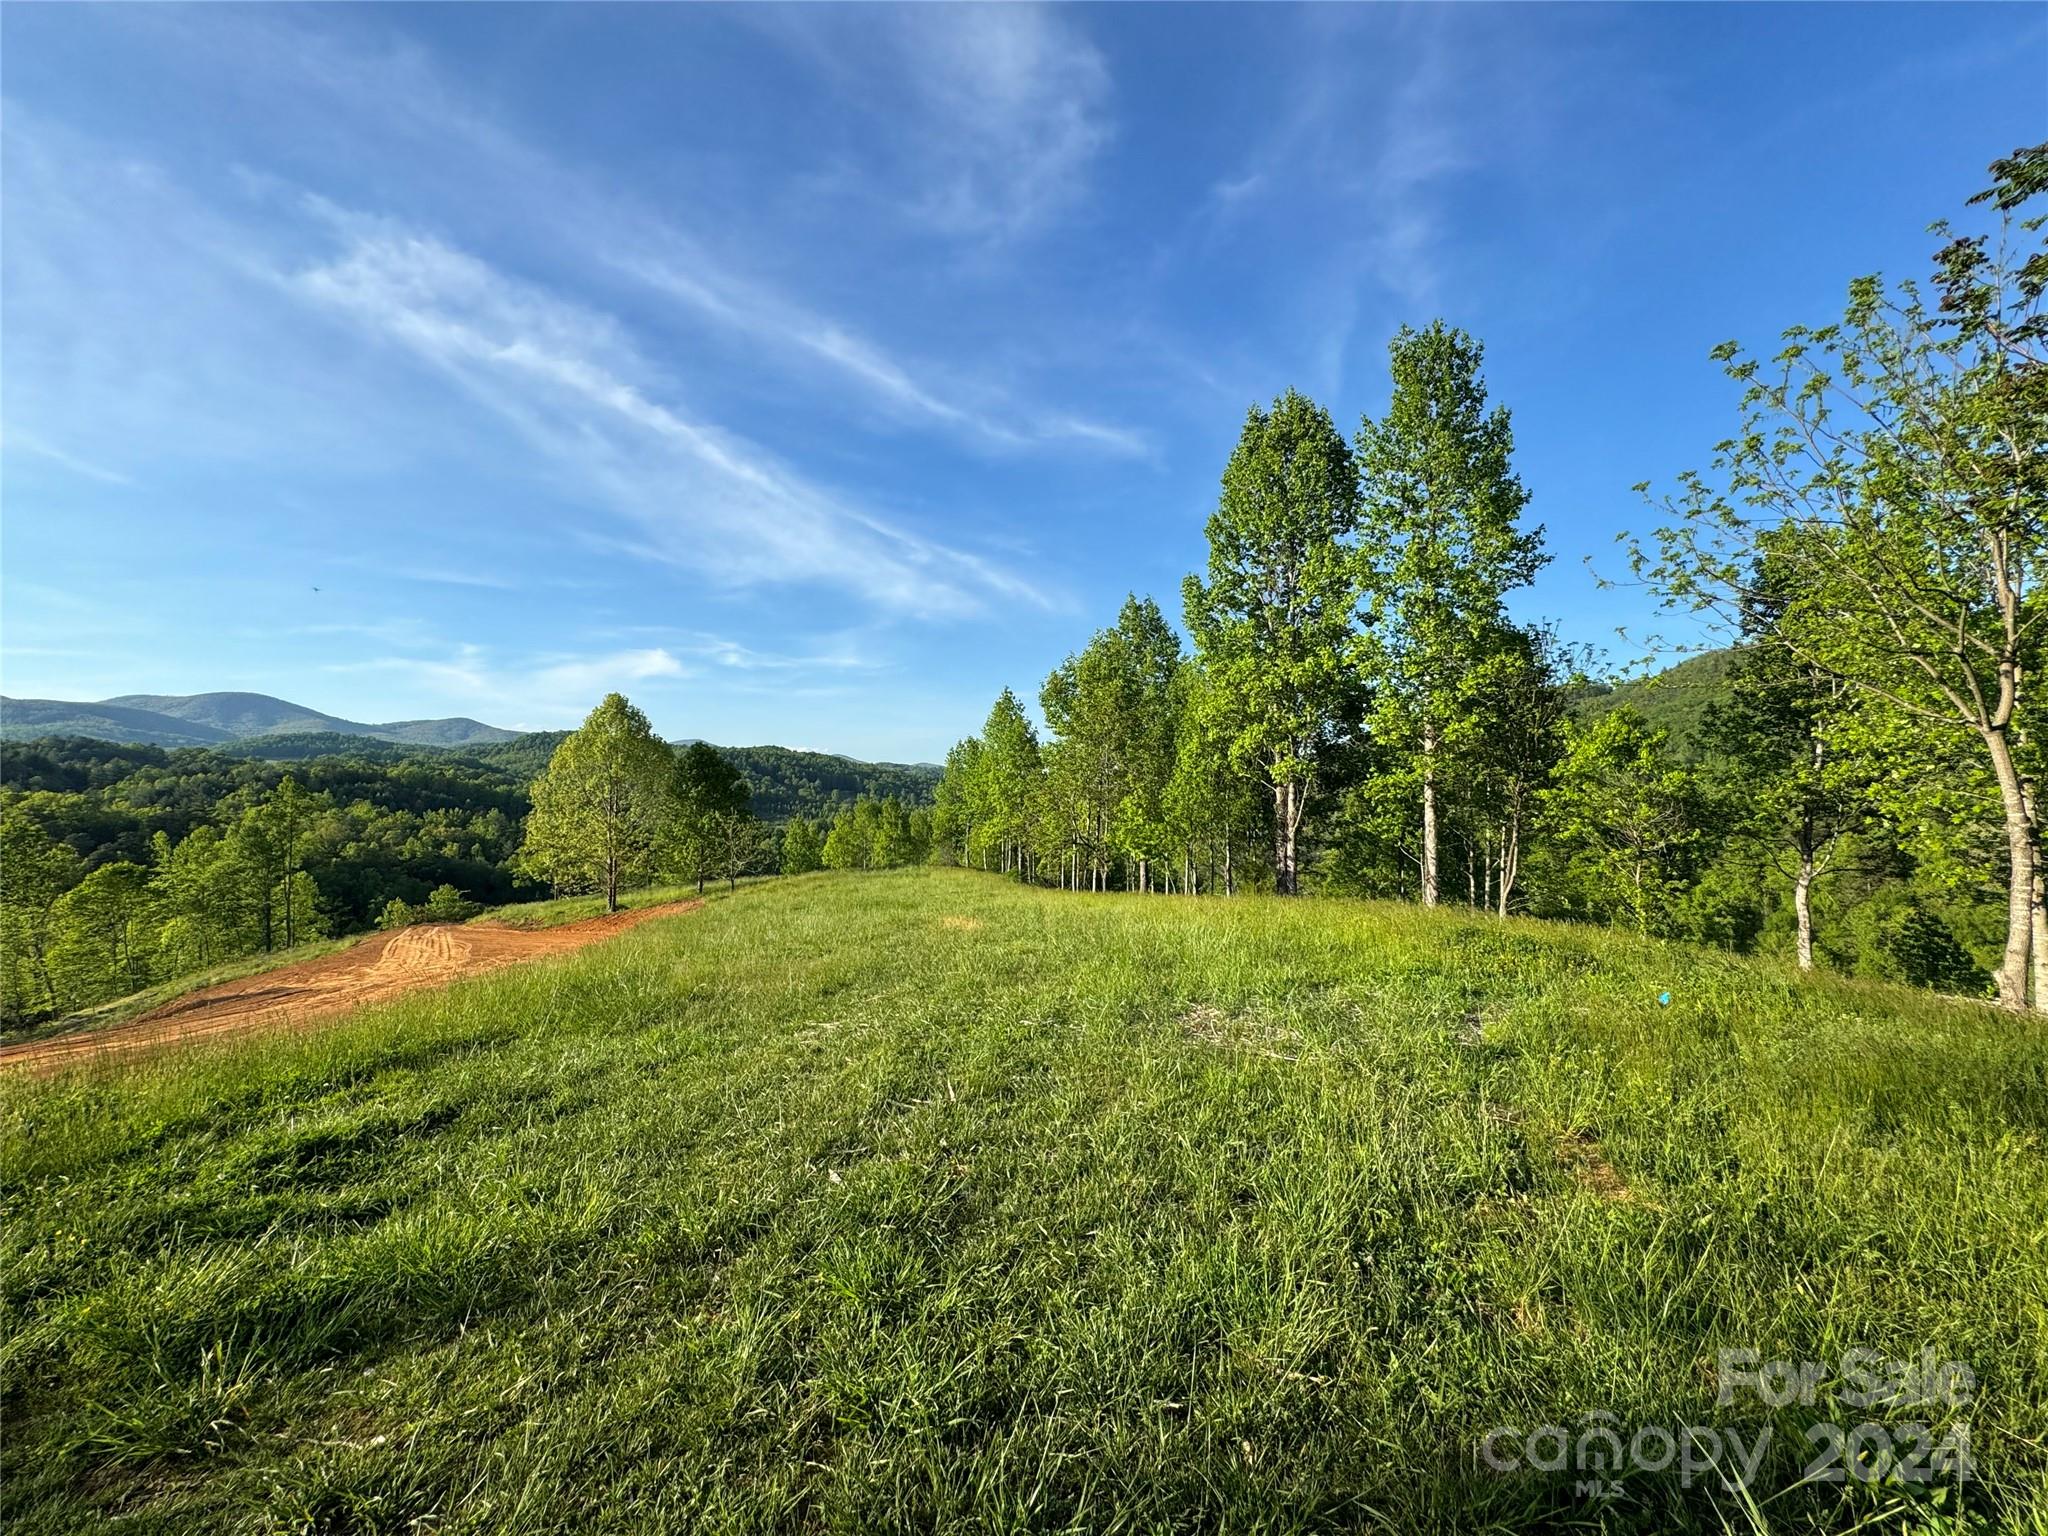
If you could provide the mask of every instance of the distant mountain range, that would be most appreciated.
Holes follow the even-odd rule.
[[[217,692],[185,696],[129,694],[91,703],[0,697],[0,739],[23,740],[52,736],[77,736],[123,743],[168,747],[212,746],[266,736],[328,733],[415,745],[454,747],[514,741],[521,733],[462,718],[366,723],[347,720],[278,698],[255,693]]]

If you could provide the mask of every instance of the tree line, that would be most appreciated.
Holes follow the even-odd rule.
[[[654,735],[646,716],[621,694],[607,695],[580,728],[563,739],[531,789],[533,802],[517,864],[560,894],[599,892],[614,911],[622,891],[656,878],[692,884],[701,892],[709,879],[724,879],[730,888],[746,872],[801,874],[823,869],[866,870],[925,862],[931,846],[931,815],[892,796],[863,796],[828,819],[789,818],[778,840],[755,814],[750,786],[719,750],[699,741],[673,750]]]
[[[465,914],[480,899],[623,890],[658,877],[697,885],[750,873],[953,861],[1073,890],[1183,894],[1333,890],[1605,923],[1740,949],[1779,944],[1798,962],[1996,997],[2016,1010],[2048,1001],[2048,929],[2034,721],[2048,499],[2048,255],[2034,201],[2048,191],[2048,145],[1994,163],[1990,234],[1942,234],[1927,284],[1857,279],[1840,323],[1792,330],[1768,361],[1730,344],[1716,353],[1740,388],[1736,432],[1660,506],[1668,517],[1630,550],[1635,574],[1669,604],[1716,620],[1735,644],[1690,754],[1630,703],[1594,700],[1587,656],[1507,608],[1549,558],[1517,472],[1510,413],[1488,399],[1480,343],[1440,321],[1392,338],[1390,405],[1347,438],[1324,407],[1293,390],[1248,413],[1207,526],[1208,562],[1182,586],[1185,641],[1153,600],[1135,597],[1038,689],[1044,735],[1010,689],[949,754],[929,811],[918,805],[926,770],[883,764],[884,779],[844,782],[843,760],[781,753],[771,771],[831,780],[824,813],[790,815],[774,848],[734,749],[667,746],[621,695],[608,696],[577,731],[432,759],[309,758],[291,772],[217,753],[47,742],[8,746],[0,774],[0,1023],[83,1007],[171,974],[334,931]]]
[[[1716,352],[1741,388],[1736,435],[1719,445],[1712,473],[1685,476],[1664,527],[1632,546],[1635,573],[1668,603],[1720,621],[1736,646],[1692,761],[1630,704],[1588,709],[1590,659],[1507,609],[1549,559],[1517,473],[1510,413],[1488,400],[1479,341],[1440,321],[1391,340],[1391,403],[1347,438],[1323,406],[1292,390],[1248,414],[1207,524],[1208,562],[1181,591],[1186,644],[1152,600],[1136,598],[1039,687],[1043,737],[1012,690],[949,755],[933,813],[934,856],[1073,890],[1181,893],[1331,889],[1603,922],[1742,949],[1780,938],[1801,967],[1819,963],[1960,991],[1992,990],[2010,1008],[2048,1000],[2048,943],[2029,679],[2038,670],[2048,427],[2048,254],[2029,208],[2048,186],[2048,145],[1993,164],[1995,233],[1942,236],[1929,285],[1857,279],[1841,323],[1792,331],[1769,363],[1729,346]]]

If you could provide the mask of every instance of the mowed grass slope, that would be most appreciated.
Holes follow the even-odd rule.
[[[1065,896],[953,871],[775,881],[589,951],[413,998],[318,1032],[142,1063],[96,1079],[4,1083],[7,1530],[522,1532],[652,1531],[1750,1529],[2048,1529],[2048,1037],[1985,1008],[1790,976],[1716,955],[1598,933],[1379,905]],[[1969,1361],[1984,1384],[1966,1409],[1979,1476],[1963,1498],[1857,1483],[1791,1491],[1816,1407],[1713,1406],[1719,1346],[1829,1361],[1856,1347]],[[1587,1503],[1564,1474],[1488,1472],[1473,1451],[1494,1425],[1578,1424],[1597,1409],[1623,1425],[1772,1424],[1779,1440],[1752,1499],[1671,1474],[1629,1477],[1619,1500]]]

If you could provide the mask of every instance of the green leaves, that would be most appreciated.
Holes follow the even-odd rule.
[[[1546,828],[1576,862],[1577,890],[1589,913],[1621,915],[1642,933],[1662,933],[1674,905],[1701,867],[1708,847],[1710,806],[1703,786],[1694,774],[1670,761],[1664,733],[1649,726],[1632,708],[1622,705],[1601,716],[1591,727],[1576,730],[1552,787],[1542,795]]]
[[[1394,391],[1386,416],[1362,421],[1356,445],[1361,487],[1359,583],[1369,605],[1369,625],[1354,647],[1358,664],[1373,684],[1372,734],[1376,768],[1415,787],[1409,821],[1421,823],[1418,855],[1424,903],[1438,899],[1438,786],[1454,780],[1448,757],[1460,738],[1475,739],[1483,730],[1473,678],[1492,658],[1516,651],[1520,637],[1505,617],[1504,594],[1528,583],[1549,558],[1541,552],[1542,530],[1518,526],[1529,495],[1512,470],[1513,434],[1505,407],[1487,409],[1482,348],[1472,337],[1439,321],[1419,332],[1404,327],[1389,345]]]
[[[525,868],[563,893],[601,890],[614,910],[621,885],[645,878],[652,870],[657,841],[671,821],[674,807],[673,758],[668,748],[654,735],[645,715],[619,694],[612,693],[556,749],[546,770],[536,780],[520,858]]]
[[[794,817],[786,825],[781,846],[781,872],[786,875],[799,875],[814,872],[823,867],[822,840],[816,826],[806,818]]]
[[[977,810],[974,853],[997,852],[1003,868],[1010,869],[1019,849],[1028,841],[1042,767],[1037,734],[1014,693],[1005,688],[991,710],[983,729],[978,778],[974,790]]]
[[[754,825],[751,810],[751,791],[743,775],[715,748],[701,741],[691,743],[676,755],[670,783],[670,805],[657,844],[658,863],[674,878],[695,881],[699,888],[715,874],[732,880],[754,853]]]
[[[1116,626],[1099,631],[1079,656],[1071,656],[1048,677],[1040,696],[1047,720],[1058,739],[1045,753],[1046,770],[1052,782],[1047,814],[1039,818],[1039,854],[1059,860],[1079,855],[1093,868],[1115,853],[1146,866],[1167,851],[1161,801],[1174,767],[1174,682],[1181,660],[1180,642],[1153,601],[1132,596],[1125,601]]]
[[[1184,590],[1188,624],[1228,720],[1231,759],[1268,785],[1276,800],[1276,885],[1285,894],[1295,891],[1295,830],[1325,757],[1355,732],[1364,700],[1350,657],[1360,590],[1351,540],[1358,524],[1359,492],[1351,451],[1323,408],[1290,389],[1267,411],[1254,407],[1224,473],[1219,506],[1206,525],[1210,549],[1206,582],[1190,576]]]
[[[11,808],[0,816],[0,942],[7,1007],[11,1017],[39,1007],[55,1007],[58,1001],[49,966],[53,912],[60,898],[79,878],[77,855],[68,847],[56,842],[21,808]]]
[[[2048,257],[2035,224],[2012,215],[2048,186],[2048,145],[1994,164],[1995,189],[1983,196],[2004,218],[1996,245],[1984,234],[1950,238],[1935,256],[1932,305],[1914,283],[1855,279],[1841,324],[1793,331],[1767,370],[1730,345],[1714,354],[1741,385],[1741,431],[1717,452],[1720,493],[1696,476],[1684,481],[1645,573],[1670,601],[1751,629],[1759,612],[1770,616],[1761,638],[1856,692],[1856,708],[1840,712],[1828,730],[1838,748],[1959,765],[1957,745],[1971,744],[1977,824],[2002,830],[2009,927],[1999,991],[2008,1006],[2025,1006],[2040,833],[2024,760],[2035,738],[2030,680],[2042,661],[2039,591],[2048,571],[2048,318],[2041,312]],[[1909,775],[1894,820],[1930,803],[1952,774]]]
[[[909,811],[895,798],[863,799],[838,813],[822,846],[823,867],[838,870],[875,870],[924,862],[930,850],[931,818],[927,813]]]

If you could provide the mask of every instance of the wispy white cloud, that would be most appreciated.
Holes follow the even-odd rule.
[[[13,428],[0,429],[0,463],[8,453],[23,453],[55,463],[73,473],[105,484],[133,486],[135,481],[125,474],[79,457]]]
[[[404,647],[418,647],[436,644],[437,636],[424,619],[414,615],[401,615],[394,617],[349,621],[318,622],[295,625],[282,632],[292,636],[319,639],[330,637],[347,637],[367,639],[385,645]],[[282,631],[273,626],[251,626],[236,632],[248,639],[277,638]]]
[[[678,630],[665,626],[635,626],[631,633],[668,637],[668,647],[692,659],[702,659],[721,669],[742,672],[841,672],[875,670],[886,664],[862,653],[849,636],[839,636],[822,647],[799,653],[761,650],[720,635],[691,630]]]
[[[396,411],[368,432],[355,378],[340,358],[314,355],[321,329],[266,290],[264,279],[295,234],[214,183],[194,184],[130,150],[83,133],[9,98],[1,143],[7,202],[0,261],[4,263],[8,453],[18,444],[60,445],[65,459],[156,487],[194,464],[264,466],[266,480],[285,491],[301,466],[343,464],[359,475],[400,463],[426,429]]]
[[[994,453],[1071,449],[1126,459],[1154,454],[1145,435],[1074,409],[1045,407],[974,372],[907,358],[848,320],[802,303],[628,195],[559,163],[463,96],[415,45],[365,46],[375,28],[337,30],[244,13],[201,29],[178,17],[138,19],[199,68],[232,74],[230,89],[292,116],[299,142],[347,123],[379,159],[402,158],[420,174],[407,196],[435,201],[455,219],[478,199],[520,223],[533,208],[548,214],[521,234],[556,286],[546,292],[456,260],[452,244],[394,236],[358,250],[331,208],[324,254],[305,255],[304,195],[269,172],[243,169],[203,187],[34,116],[10,111],[10,376],[65,381],[16,440],[61,443],[74,473],[113,475],[103,443],[122,441],[147,465],[166,455],[275,464],[283,456],[401,470],[425,452],[477,451],[436,431],[435,415],[360,398],[371,385],[352,359],[311,363],[302,334],[250,299],[250,285],[283,269],[297,280],[282,287],[402,344],[514,423],[577,491],[629,515],[638,552],[730,583],[817,582],[855,593],[889,614],[944,617],[981,611],[992,598],[1042,605],[1038,584],[993,559],[912,529],[903,515],[804,474],[785,453],[720,426],[671,371],[659,376],[644,360],[659,353],[702,388],[702,347],[680,349],[650,326],[629,338],[596,307],[556,296],[601,293],[624,271],[748,342],[743,366],[830,388],[891,420]],[[151,266],[133,266],[133,229],[152,230]],[[409,579],[463,573],[420,564]],[[18,322],[32,301],[39,335]],[[467,573],[456,585],[487,585],[489,574]],[[372,428],[364,406],[394,418]],[[556,535],[607,537],[587,526]]]
[[[293,291],[404,347],[502,415],[530,440],[635,519],[651,548],[663,558],[732,585],[809,581],[850,589],[890,611],[919,617],[977,613],[991,596],[1043,602],[1033,584],[981,558],[929,540],[805,479],[761,448],[660,399],[661,380],[614,319],[506,276],[474,257],[385,221],[360,218],[323,206],[320,214],[344,236],[343,252],[285,278]]]
[[[732,231],[718,239],[577,170],[523,137],[441,75],[421,49],[403,43],[370,50],[309,29],[261,21],[243,30],[256,72],[297,81],[369,132],[396,132],[431,147],[445,174],[452,161],[470,193],[497,187],[499,208],[546,210],[546,236],[595,271],[624,271],[696,314],[767,347],[766,357],[789,371],[824,374],[899,421],[949,432],[971,445],[997,450],[1076,446],[1111,455],[1146,458],[1155,450],[1140,431],[1021,398],[1018,389],[964,368],[933,366],[760,276],[764,264],[732,249]],[[972,232],[1017,233],[1050,218],[1082,192],[1086,164],[1107,140],[1107,67],[1090,42],[1056,13],[1025,6],[938,6],[867,12],[856,26],[825,11],[748,13],[767,32],[798,43],[823,73],[876,113],[878,126],[912,161],[908,200],[919,219]]]
[[[1036,234],[1085,199],[1090,164],[1114,138],[1113,81],[1105,59],[1068,11],[1037,5],[932,4],[861,10],[756,8],[747,18],[806,54],[838,89],[892,135],[899,204],[914,220],[946,234],[985,241],[1012,239]]]
[[[489,722],[519,728],[544,728],[574,723],[606,692],[690,677],[692,670],[665,648],[632,649],[600,654],[548,654],[502,662],[486,647],[466,643],[438,654],[385,656],[328,665],[324,670],[337,675],[372,674],[388,677],[411,698],[439,701],[441,706],[496,716]]]
[[[683,664],[665,649],[655,648],[596,657],[561,660],[544,665],[531,675],[530,685],[542,697],[593,698],[610,687],[659,679],[681,678],[689,674]]]
[[[1418,36],[1413,66],[1404,72],[1386,105],[1379,151],[1361,193],[1376,215],[1367,244],[1373,272],[1398,296],[1422,307],[1436,304],[1444,268],[1439,254],[1447,223],[1435,192],[1447,179],[1473,166],[1477,154],[1468,137],[1474,128],[1460,90],[1461,70],[1473,66],[1468,55],[1461,66],[1457,43],[1439,28],[1429,27]]]
[[[1255,169],[1238,176],[1222,178],[1212,183],[1209,195],[1212,203],[1221,208],[1235,208],[1260,194],[1268,185],[1271,179],[1268,171]]]
[[[462,569],[386,565],[378,567],[380,574],[401,580],[426,584],[445,585],[503,591],[521,590],[521,583],[487,571]]]
[[[923,139],[932,174],[919,210],[943,227],[970,232],[1022,233],[1032,230],[1079,199],[1085,167],[1113,136],[1108,111],[1111,81],[1104,59],[1068,16],[1047,7],[970,5],[892,13],[901,23],[896,35],[908,80],[938,131]]]
[[[1167,252],[1167,260],[1204,258],[1225,241],[1262,238],[1283,199],[1305,249],[1299,262],[1300,336],[1319,393],[1342,393],[1346,362],[1358,324],[1370,317],[1417,322],[1438,305],[1450,270],[1445,197],[1456,177],[1478,165],[1522,92],[1494,48],[1449,7],[1417,12],[1314,7],[1285,14],[1296,33],[1288,50],[1305,61],[1262,137],[1255,138],[1229,172],[1214,181]]]
[[[845,325],[729,277],[698,257],[688,265],[643,254],[613,257],[617,265],[658,292],[751,339],[825,365],[830,372],[895,419],[950,428],[984,446],[1021,449],[1076,442],[1117,456],[1146,457],[1154,451],[1143,433],[1069,413],[1049,412],[1011,400],[1003,391],[940,369],[909,365]]]

